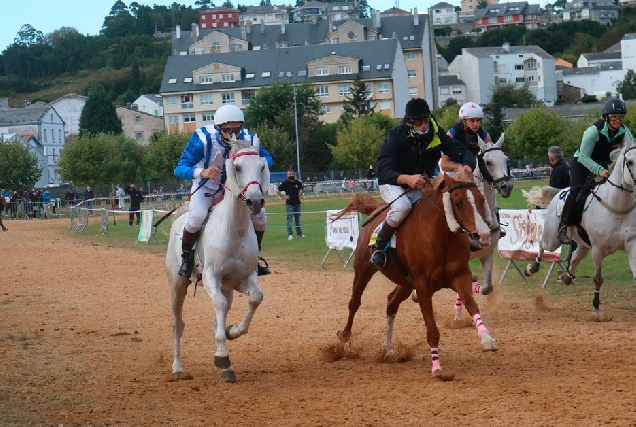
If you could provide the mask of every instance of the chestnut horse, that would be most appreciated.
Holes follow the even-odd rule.
[[[415,204],[411,212],[401,225],[397,233],[396,250],[390,249],[387,255],[387,263],[379,271],[397,285],[388,297],[386,335],[383,347],[386,355],[390,356],[395,353],[392,341],[392,328],[399,306],[415,289],[427,332],[427,341],[430,347],[433,375],[441,373],[438,346],[440,336],[434,316],[432,301],[433,294],[443,288],[450,288],[459,294],[475,323],[483,351],[498,351],[497,343],[490,335],[482,320],[471,288],[472,276],[469,266],[470,252],[467,234],[478,233],[482,244],[490,244],[491,213],[472,177],[460,173],[454,177],[443,175],[429,182],[430,186],[422,191],[422,199]],[[354,262],[354,277],[351,297],[348,305],[349,315],[346,327],[337,334],[342,343],[350,339],[354,317],[361,304],[361,297],[371,278],[378,270],[368,263],[371,253],[368,243],[373,232],[386,215],[386,209],[380,213],[360,232]],[[358,193],[339,215],[354,211],[369,215],[387,204],[377,201],[367,194]]]

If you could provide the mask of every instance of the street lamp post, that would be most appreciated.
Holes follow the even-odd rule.
[[[299,180],[302,182],[301,168],[300,159],[300,147],[299,138],[298,121],[297,98],[296,86],[294,84],[293,88],[294,104],[294,114],[295,126],[296,146],[297,168]]]

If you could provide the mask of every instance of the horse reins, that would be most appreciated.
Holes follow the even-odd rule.
[[[631,207],[623,211],[619,211],[612,207],[606,202],[597,195],[593,188],[590,192],[598,202],[612,213],[618,215],[622,215],[630,213],[636,206],[636,200]],[[614,187],[622,191],[630,193],[634,193],[634,188],[630,189],[624,187],[622,183],[618,184],[613,183],[609,178],[605,178],[597,186],[604,183],[608,183]],[[636,145],[635,147],[631,147],[625,150],[623,154],[623,169],[625,169],[627,165],[626,154],[631,150],[636,149]],[[632,179],[632,182],[636,184],[636,179],[630,168],[627,168]],[[589,208],[589,204],[585,207],[584,211]]]
[[[511,178],[508,170],[508,174],[504,175],[498,179],[494,179],[488,170],[488,169],[484,160],[484,155],[489,152],[494,151],[503,151],[502,147],[494,147],[484,150],[480,151],[477,156],[477,160],[481,177],[477,177],[481,180],[487,183],[492,187],[499,191],[499,187],[498,184],[502,182],[509,181]]]

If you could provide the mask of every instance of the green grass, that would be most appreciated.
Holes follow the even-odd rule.
[[[344,267],[336,254],[332,253],[323,267],[321,262],[327,251],[325,240],[325,211],[331,209],[342,209],[353,197],[349,194],[336,194],[322,197],[308,196],[303,199],[301,221],[305,239],[294,238],[291,242],[287,238],[285,207],[284,203],[276,197],[268,196],[267,208],[268,216],[268,224],[263,246],[262,254],[274,268],[310,270],[352,271],[352,266]],[[92,217],[85,233],[73,233],[76,238],[110,246],[127,247],[145,251],[164,253],[166,249],[171,218],[164,222],[157,231],[158,244],[153,242],[149,244],[136,243],[138,227],[127,227],[127,215],[117,216],[117,226],[113,226],[112,216],[109,220],[109,235],[96,237],[102,227],[99,217]],[[602,294],[602,302],[614,302],[624,308],[636,309],[636,290],[632,282],[632,276],[626,254],[621,251],[607,257],[604,263],[604,273],[606,281]],[[546,290],[551,294],[558,295],[569,294],[582,299],[586,305],[591,301],[593,289],[591,277],[593,273],[593,266],[589,256],[581,264],[577,272],[578,285],[569,287],[556,282],[556,274],[553,273]],[[540,272],[524,281],[514,269],[510,270],[503,284],[534,296],[542,284],[549,267],[548,263],[543,263]],[[547,181],[518,181],[510,198],[506,199],[498,197],[499,207],[506,209],[522,209],[528,207],[521,191],[536,185],[546,185]],[[496,286],[507,262],[500,257],[495,256],[494,281]],[[481,277],[481,268],[477,260],[471,260],[471,268]],[[523,269],[527,263],[522,261],[517,264]],[[342,257],[347,257],[350,252],[345,250]],[[377,191],[374,196],[379,197]]]

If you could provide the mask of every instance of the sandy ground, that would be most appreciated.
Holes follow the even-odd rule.
[[[2,277],[0,288],[0,357],[0,425],[380,425],[434,425],[447,426],[510,425],[530,426],[551,425],[636,425],[636,313],[605,305],[603,309],[613,317],[608,323],[589,321],[591,295],[584,305],[568,296],[530,298],[503,285],[491,296],[478,298],[486,324],[502,349],[495,353],[481,353],[475,328],[449,329],[454,299],[450,290],[436,294],[435,307],[441,332],[440,354],[444,371],[455,376],[450,382],[432,378],[422,319],[417,305],[406,301],[398,316],[395,335],[402,362],[384,363],[377,358],[383,338],[385,297],[392,287],[382,278],[374,278],[364,296],[345,359],[333,360],[329,357],[337,343],[336,332],[344,326],[352,277],[351,270],[303,271],[282,263],[273,266],[275,273],[260,280],[265,296],[247,335],[228,344],[239,382],[225,384],[213,364],[212,303],[201,287],[186,299],[182,359],[190,380],[171,381],[172,348],[171,315],[162,255],[137,248],[114,248],[106,243],[81,243],[65,232],[66,221],[11,221],[9,232],[0,234]],[[246,297],[236,297],[230,319],[237,322],[246,311]]]

